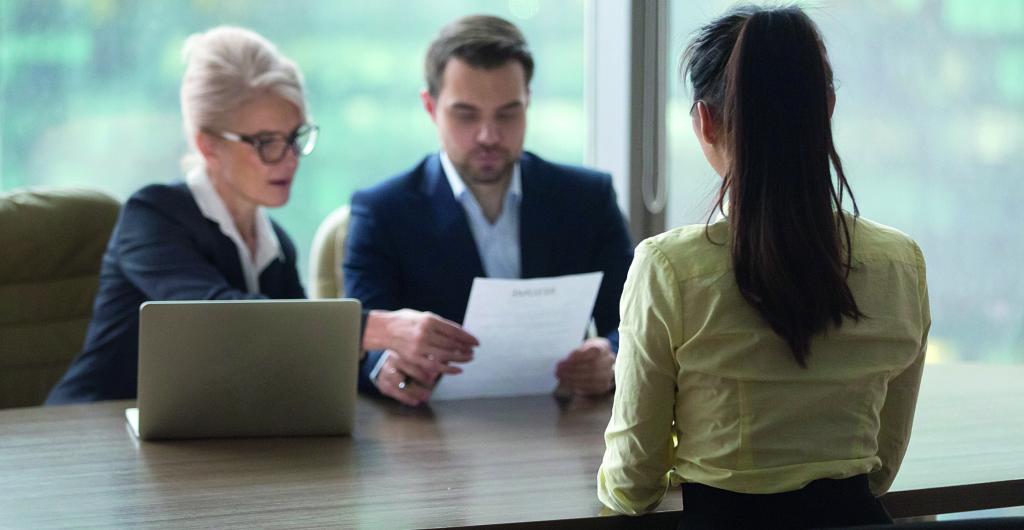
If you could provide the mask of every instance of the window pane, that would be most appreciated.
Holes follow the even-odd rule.
[[[523,29],[537,61],[526,147],[554,160],[581,164],[583,157],[583,0],[547,2],[536,0],[478,0],[338,2],[323,0],[202,0],[92,1],[70,0],[3,0],[0,11],[0,190],[29,185],[81,185],[105,190],[123,199],[145,184],[181,178],[179,161],[185,150],[177,95],[184,66],[179,52],[186,35],[220,24],[242,25],[263,34],[298,63],[305,75],[311,114],[322,129],[316,151],[302,161],[289,205],[271,213],[289,231],[299,248],[302,274],[314,230],[330,211],[348,201],[352,192],[410,167],[438,146],[433,127],[419,100],[425,48],[443,25],[465,14],[490,13],[510,19]]]
[[[1024,259],[1023,215],[1024,183],[1024,2],[875,0],[860,2],[832,1],[803,2],[822,30],[833,64],[838,85],[834,122],[835,142],[864,216],[907,232],[919,242],[927,258],[933,322],[928,354],[933,361],[1024,362],[1024,282],[1018,266]],[[705,161],[694,138],[688,114],[691,98],[679,85],[675,69],[680,52],[694,30],[732,5],[731,1],[701,0],[671,4],[673,98],[668,113],[671,182],[668,222],[671,226],[705,221],[718,180]]]

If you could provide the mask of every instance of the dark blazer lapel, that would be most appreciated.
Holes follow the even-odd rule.
[[[522,197],[520,211],[520,228],[521,274],[523,278],[542,277],[550,275],[549,255],[551,251],[551,235],[557,228],[553,214],[557,215],[557,205],[548,205],[548,186],[537,159],[525,152],[520,161]]]
[[[237,289],[244,291],[248,290],[239,253],[238,248],[232,240],[221,232],[218,224],[214,221],[210,221],[212,228],[215,232],[215,236],[217,243],[216,251],[220,261],[219,266],[230,284]]]
[[[443,170],[439,155],[435,154],[428,159],[424,167],[423,191],[431,214],[433,231],[439,247],[436,252],[454,257],[472,273],[472,277],[485,276],[481,258],[461,204],[457,202]]]
[[[212,253],[217,266],[222,272],[230,285],[237,289],[244,291],[248,290],[238,250],[232,239],[224,233],[217,222],[206,217],[184,182],[173,185],[189,198],[181,202],[189,222],[201,246],[209,249]]]

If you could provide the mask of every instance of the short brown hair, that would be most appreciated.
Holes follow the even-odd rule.
[[[475,68],[491,69],[500,67],[512,60],[518,60],[523,68],[527,85],[531,82],[534,65],[532,55],[520,30],[512,23],[499,17],[482,15],[474,15],[461,18],[444,27],[428,49],[425,62],[425,75],[429,93],[436,98],[440,91],[444,71],[449,60],[454,57],[463,61]]]

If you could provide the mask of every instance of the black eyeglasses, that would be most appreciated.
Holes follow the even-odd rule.
[[[244,135],[231,132],[206,130],[206,132],[230,141],[250,144],[257,152],[262,162],[269,165],[281,162],[286,155],[289,148],[293,151],[296,156],[302,156],[310,154],[314,150],[318,134],[318,126],[311,124],[303,124],[287,135],[279,133],[262,133],[255,135]]]

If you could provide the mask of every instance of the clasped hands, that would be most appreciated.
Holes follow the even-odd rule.
[[[434,384],[442,374],[454,375],[463,372],[456,364],[473,361],[473,348],[479,345],[477,339],[453,322],[432,313],[404,309],[392,312],[370,311],[364,336],[364,350],[386,349],[386,358],[374,382],[382,393],[407,405],[416,406],[429,400]],[[579,395],[600,395],[612,390],[614,357],[609,340],[599,337],[586,340],[556,365],[555,374],[562,386]]]

